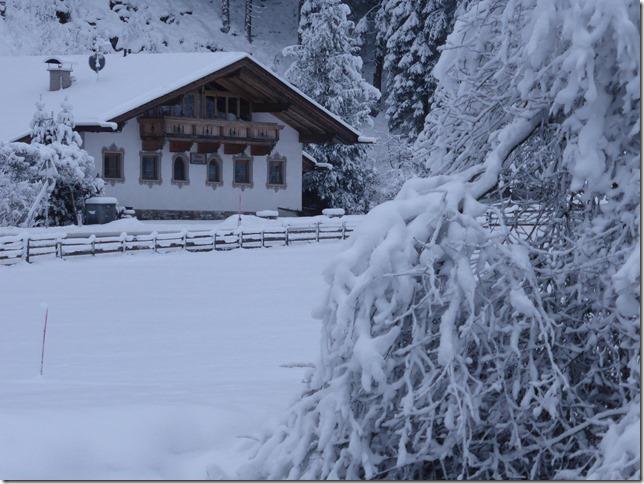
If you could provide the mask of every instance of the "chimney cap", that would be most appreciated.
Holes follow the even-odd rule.
[[[73,71],[73,62],[65,62],[58,58],[50,58],[45,61],[47,65],[47,71]]]

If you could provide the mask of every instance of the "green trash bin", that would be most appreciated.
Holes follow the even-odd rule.
[[[84,223],[87,224],[102,224],[111,222],[117,219],[117,199],[113,197],[92,197],[85,200]]]

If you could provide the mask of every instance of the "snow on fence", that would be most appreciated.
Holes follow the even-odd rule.
[[[23,260],[29,263],[35,257],[48,255],[60,258],[79,255],[93,255],[116,253],[129,253],[145,250],[156,252],[176,249],[194,252],[243,248],[259,248],[280,245],[288,245],[299,242],[318,242],[324,240],[344,240],[355,228],[344,223],[332,225],[317,223],[310,225],[287,226],[283,229],[218,231],[214,230],[200,231],[126,232],[100,235],[75,233],[62,235],[28,234],[0,236],[0,264],[8,265]]]

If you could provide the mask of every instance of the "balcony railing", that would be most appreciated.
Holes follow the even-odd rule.
[[[165,116],[166,117],[139,117],[140,135],[142,139],[163,137],[177,139],[215,141],[237,143],[242,143],[272,144],[278,141],[280,125],[273,123],[252,122],[244,121],[231,121],[219,119],[203,119]]]

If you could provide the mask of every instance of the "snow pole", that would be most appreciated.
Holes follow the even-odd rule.
[[[241,224],[241,212],[242,200],[242,196],[241,189],[239,194],[238,213],[238,228]]]
[[[48,316],[48,307],[49,306],[45,305],[45,312],[44,319],[43,334],[41,350],[40,374],[41,376],[43,375],[44,361],[45,345],[46,339],[46,335]]]

